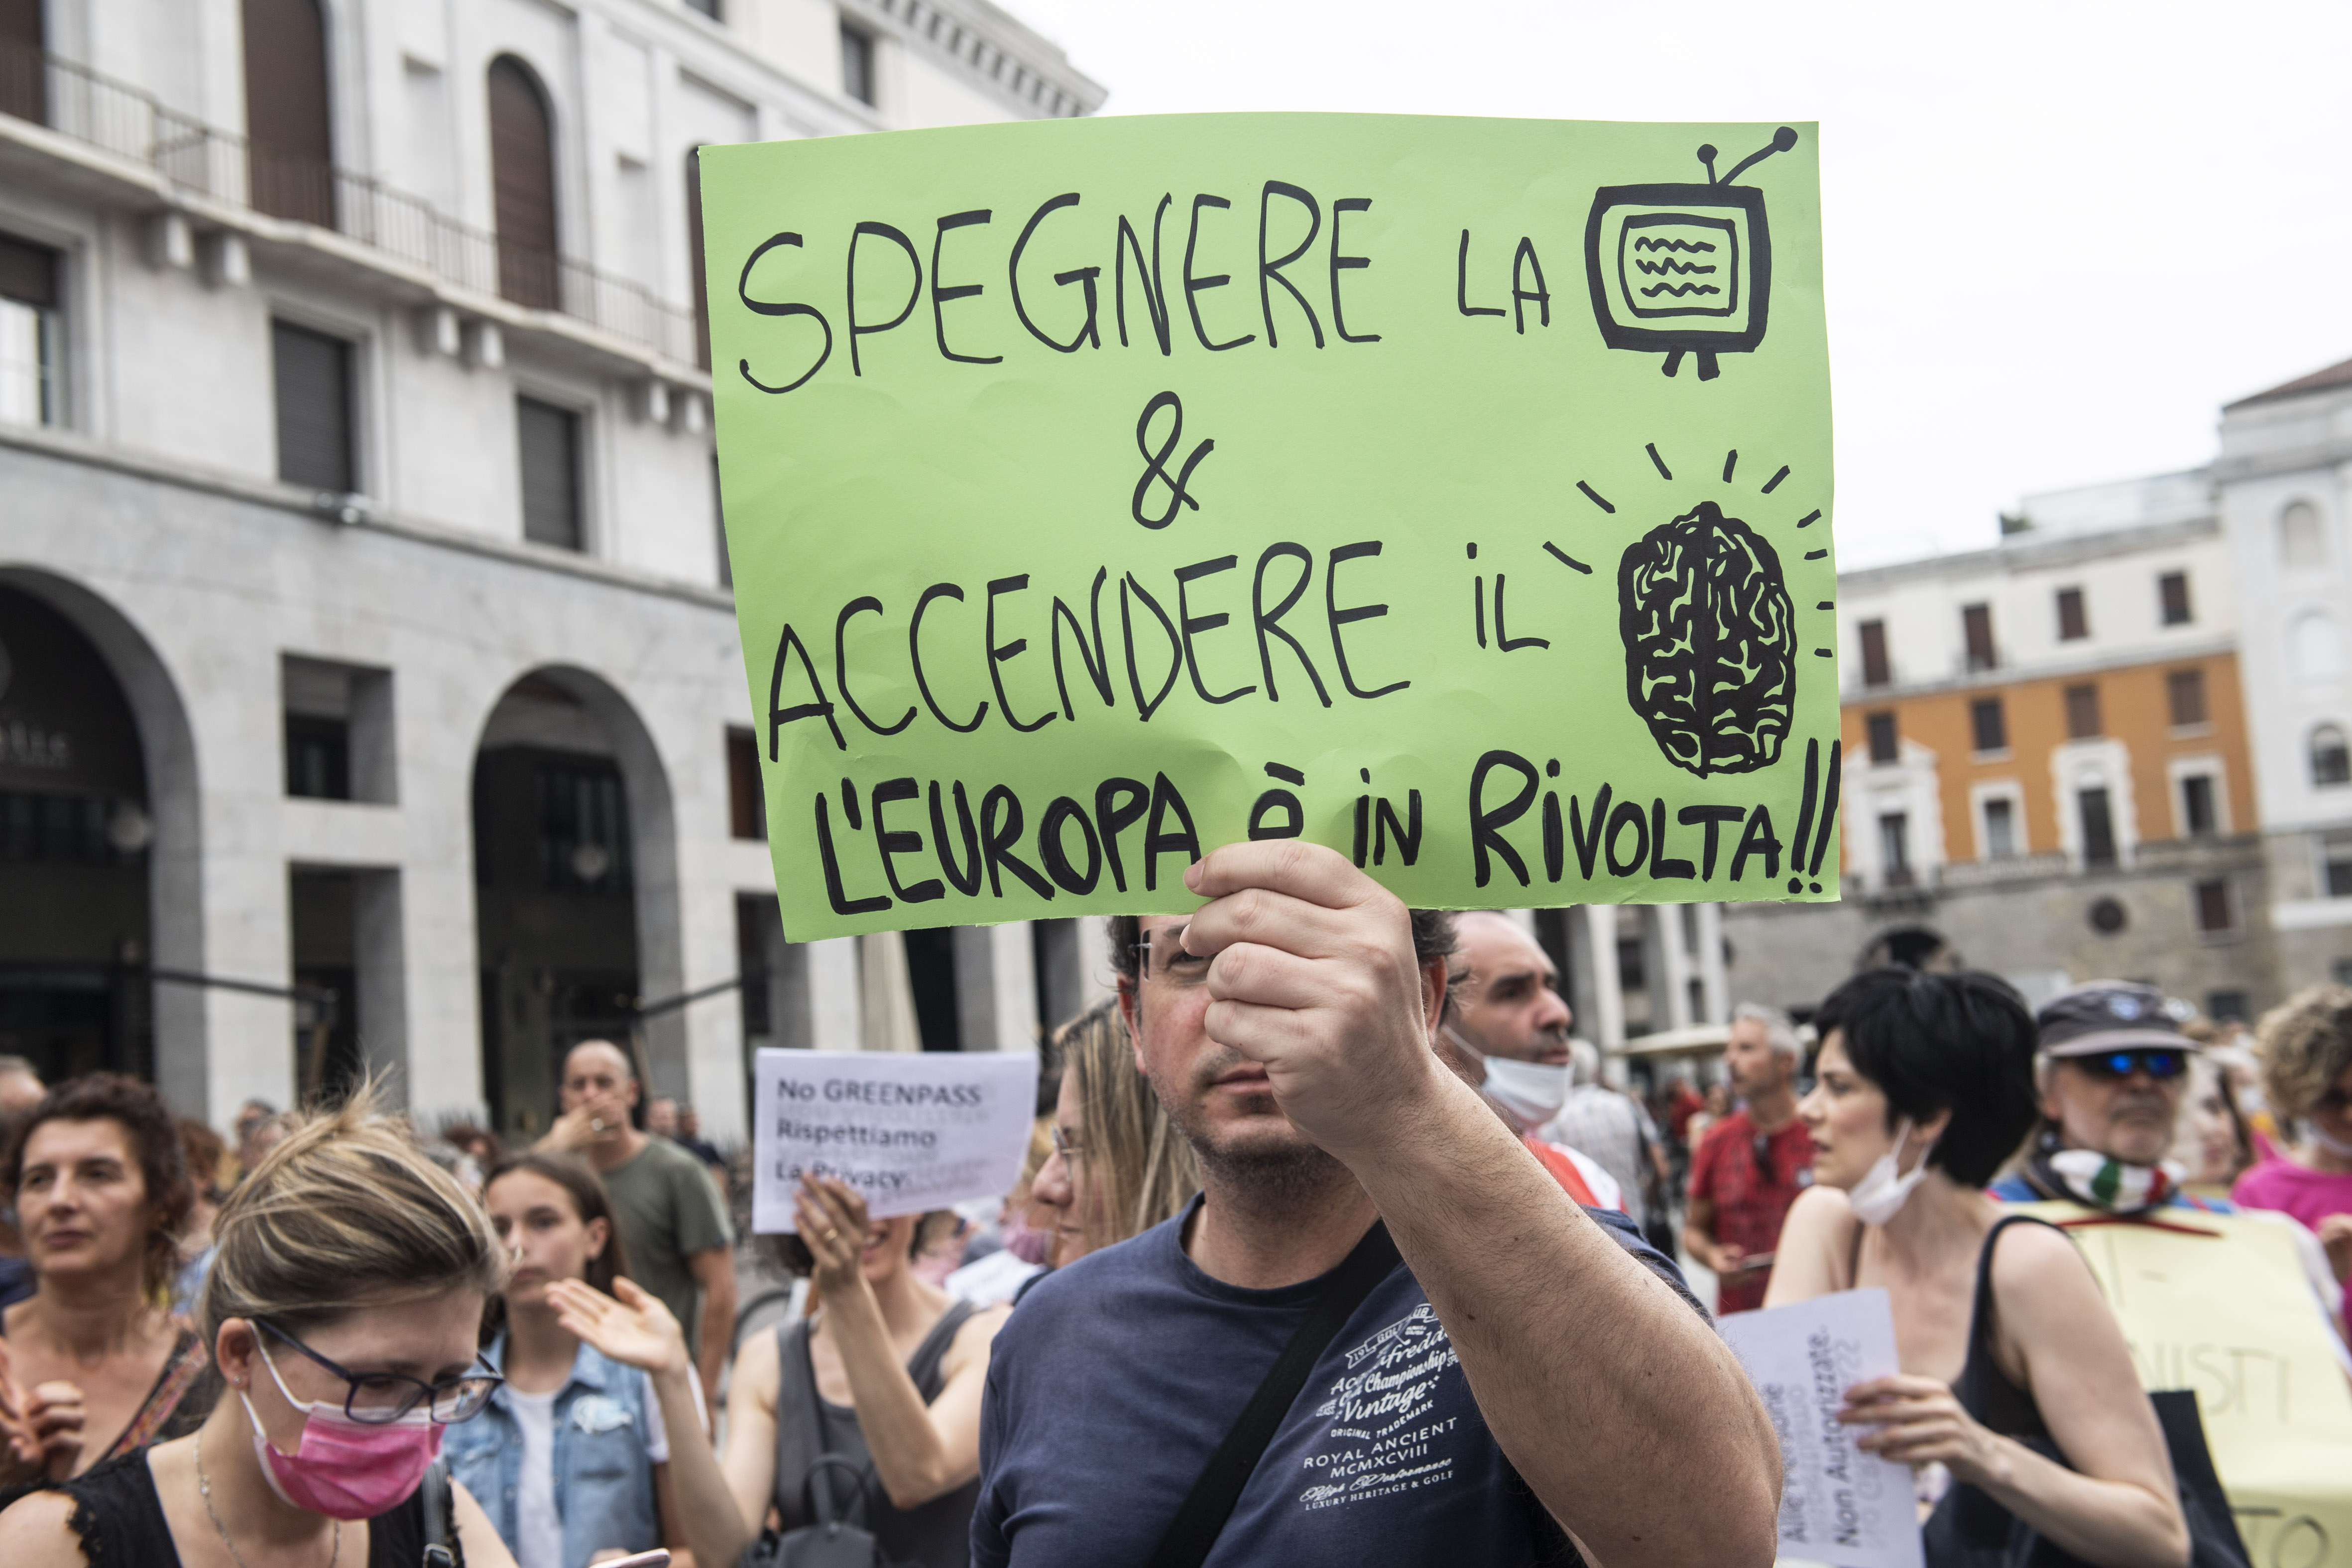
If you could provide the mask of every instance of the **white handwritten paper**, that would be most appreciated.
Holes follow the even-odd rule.
[[[876,1219],[950,1206],[961,1200],[1002,1194],[1018,1180],[1034,1122],[1037,1057],[1023,1052],[908,1054],[761,1049],[755,1064],[753,1229],[762,1234],[794,1230],[793,1197],[803,1172],[839,1179],[861,1194]]]
[[[1868,1429],[1838,1422],[1847,1387],[1899,1371],[1889,1297],[1881,1288],[1836,1293],[1779,1309],[1730,1314],[1718,1326],[1761,1397],[1780,1439],[1785,1470],[1779,1523],[1780,1558],[1852,1568],[1922,1568],[1923,1557],[1910,1467],[1860,1450],[1853,1444]]]

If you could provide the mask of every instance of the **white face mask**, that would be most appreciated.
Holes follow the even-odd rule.
[[[1907,1118],[1901,1126],[1895,1146],[1877,1161],[1848,1194],[1848,1201],[1856,1216],[1867,1225],[1884,1226],[1895,1217],[1927,1173],[1927,1153],[1933,1146],[1932,1140],[1923,1150],[1919,1162],[1908,1174],[1900,1173],[1899,1160],[1913,1124]]]
[[[1570,1068],[1567,1064],[1549,1065],[1489,1055],[1486,1060],[1487,1075],[1483,1087],[1486,1092],[1513,1115],[1533,1128],[1544,1124],[1559,1113],[1568,1094]]]

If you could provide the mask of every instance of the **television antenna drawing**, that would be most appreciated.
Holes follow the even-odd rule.
[[[1686,353],[1696,356],[1698,380],[1714,380],[1719,374],[1717,355],[1755,350],[1766,335],[1770,289],[1770,244],[1762,190],[1732,183],[1760,161],[1797,144],[1797,132],[1783,125],[1767,144],[1719,176],[1715,172],[1716,147],[1705,143],[1696,151],[1708,181],[1609,186],[1597,189],[1585,232],[1585,258],[1592,308],[1604,342],[1610,348],[1665,354],[1662,374],[1675,375]]]

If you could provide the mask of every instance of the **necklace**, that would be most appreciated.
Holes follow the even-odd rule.
[[[214,1506],[204,1469],[201,1452],[202,1436],[199,1433],[194,1451],[195,1471],[201,1498],[209,1520],[237,1568],[249,1568],[230,1536]],[[333,1523],[332,1542],[329,1568],[335,1568],[340,1553],[341,1520]]]

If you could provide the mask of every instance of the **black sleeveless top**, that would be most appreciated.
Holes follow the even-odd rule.
[[[70,1521],[90,1568],[179,1568],[180,1562],[149,1465],[147,1451],[142,1449],[113,1458],[56,1487],[75,1500]],[[392,1510],[369,1521],[368,1568],[419,1568],[425,1549],[424,1512],[421,1489]],[[463,1568],[462,1552],[453,1539],[450,1547]]]
[[[892,1507],[872,1469],[871,1456],[853,1407],[831,1404],[818,1394],[810,1351],[811,1324],[806,1320],[777,1329],[780,1367],[776,1413],[776,1465],[772,1500],[784,1531],[813,1522],[803,1499],[803,1484],[817,1452],[843,1456],[866,1471],[867,1484],[862,1523],[875,1534],[883,1557],[923,1568],[968,1568],[972,1515],[979,1498],[979,1479],[908,1511]],[[980,1309],[969,1301],[952,1302],[908,1361],[907,1372],[926,1405],[935,1400],[944,1387],[943,1360],[958,1331]],[[827,1493],[816,1501],[834,1517],[860,1522],[860,1508],[845,1473],[830,1467],[814,1482]]]
[[[1994,1249],[2003,1230],[2015,1224],[2047,1224],[2031,1215],[2012,1215],[2000,1219],[1988,1235],[1979,1254],[1966,1362],[1952,1392],[1968,1413],[1990,1432],[2011,1437],[2061,1465],[2072,1466],[2053,1440],[2031,1393],[2012,1383],[2000,1368],[1994,1352],[1996,1310],[1991,1280]],[[2029,1555],[2033,1568],[2074,1568],[2081,1561],[2032,1530],[1980,1488],[1955,1482],[1939,1501],[1922,1531],[1927,1568],[1990,1568],[2018,1561],[2011,1546]]]

